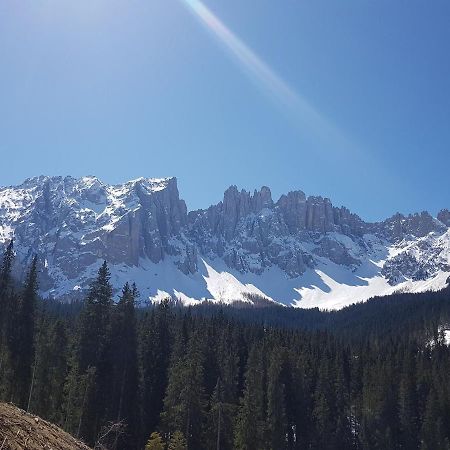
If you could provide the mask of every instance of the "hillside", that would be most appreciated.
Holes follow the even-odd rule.
[[[88,447],[58,427],[42,419],[28,413],[10,404],[0,403],[0,449],[6,450],[90,450]]]

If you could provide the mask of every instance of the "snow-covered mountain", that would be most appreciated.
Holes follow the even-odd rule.
[[[399,214],[379,223],[367,223],[345,208],[334,207],[328,198],[308,197],[301,191],[291,192],[274,201],[267,186],[252,194],[232,186],[225,192],[223,201],[204,210],[188,212],[184,201],[180,199],[176,178],[152,179],[143,178],[113,186],[105,184],[95,177],[42,177],[29,178],[20,186],[0,188],[0,247],[14,237],[17,256],[16,272],[21,277],[33,254],[37,254],[41,265],[40,287],[43,295],[63,298],[83,294],[104,258],[109,262],[114,286],[118,289],[127,281],[136,281],[143,301],[156,300],[170,295],[187,304],[208,299],[223,302],[267,300],[300,307],[337,308],[375,296],[404,290],[420,291],[445,287],[450,275],[450,211],[442,210],[436,218],[425,212],[405,217]]]

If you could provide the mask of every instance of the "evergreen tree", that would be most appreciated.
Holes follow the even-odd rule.
[[[168,450],[187,450],[187,445],[186,440],[182,432],[181,432],[177,430],[173,434],[169,440],[168,445]]]
[[[207,421],[205,435],[205,440],[207,444],[207,448],[213,448],[217,450],[227,450],[233,448],[233,433],[235,418],[237,410],[238,393],[239,359],[235,343],[228,323],[224,320],[223,316],[219,316],[219,320],[214,323],[214,327],[212,341],[209,345],[209,353],[215,354],[217,370],[216,368],[217,377],[214,389],[210,397],[210,405],[207,417]]]
[[[136,407],[137,399],[138,376],[136,322],[135,313],[135,301],[137,294],[137,290],[135,286],[131,287],[126,283],[123,289],[122,294],[117,305],[114,309],[112,324],[112,345],[114,354],[113,367],[113,389],[111,393],[111,420],[119,422],[124,421],[127,425],[127,436],[124,436],[122,441],[115,443],[115,448],[129,448],[136,444],[138,423],[137,425],[137,411]]]
[[[14,247],[13,240],[11,240],[8,245],[4,253],[2,263],[0,270],[0,331],[2,332],[0,335],[1,340],[3,336],[3,331],[8,320],[9,320],[10,308],[9,300],[11,296],[12,280],[11,273],[14,257]]]
[[[407,449],[417,449],[419,445],[418,434],[418,401],[415,381],[414,360],[411,354],[408,351],[404,359],[402,373],[399,388],[399,416],[402,446]]]
[[[80,391],[78,397],[82,403],[77,408],[79,417],[78,421],[77,434],[89,443],[94,443],[102,425],[111,415],[110,394],[112,390],[111,316],[112,302],[112,287],[110,283],[110,275],[106,260],[100,268],[96,279],[91,286],[80,317],[79,336],[76,351],[76,363],[72,369],[78,374],[80,382],[78,387]]]
[[[443,419],[435,389],[434,387],[431,387],[429,394],[427,398],[426,407],[424,415],[422,429],[421,433],[422,437],[421,450],[436,450],[434,449],[450,450],[450,445],[448,437],[445,433],[443,425]]]
[[[219,378],[210,400],[210,407],[207,416],[207,421],[205,433],[205,439],[208,449],[225,450],[233,449],[233,436],[234,420],[236,409],[236,405],[226,400],[226,390],[223,383],[220,378]]]
[[[331,356],[326,350],[321,358],[317,376],[317,382],[314,394],[314,404],[313,415],[315,426],[315,448],[334,450],[335,442],[334,437],[336,412],[335,409],[335,393],[333,383],[334,379],[334,375],[331,369]]]
[[[13,291],[12,284],[11,270],[14,258],[13,240],[11,240],[8,245],[4,253],[0,270],[0,398],[9,399],[10,379],[12,376],[10,361],[10,355],[8,345],[10,338],[10,333],[13,329],[11,321],[12,317],[12,304],[15,296]]]
[[[350,398],[350,372],[347,352],[336,349],[337,353],[334,360],[334,371],[335,376],[334,389],[335,392],[334,397],[335,400],[334,409],[336,416],[334,421],[335,425],[334,440],[335,450],[345,450],[351,447],[354,440],[354,435],[352,434]]]
[[[235,436],[234,440],[236,450],[263,450],[267,448],[265,438],[265,403],[264,368],[261,351],[256,345],[252,347],[249,355],[245,377],[245,386],[244,393],[239,408],[235,430]]]
[[[190,338],[186,354],[174,362],[169,371],[169,380],[164,403],[164,409],[162,415],[164,428],[168,433],[183,429],[189,448],[202,449],[202,438],[203,424],[205,417],[205,410],[206,406],[203,379],[204,374],[203,367],[203,359],[204,351],[200,337],[200,333],[196,333]]]
[[[49,371],[48,376],[52,383],[49,383],[52,387],[48,395],[50,415],[46,415],[53,423],[63,424],[63,411],[62,407],[64,402],[64,384],[68,371],[68,344],[67,331],[64,323],[60,319],[54,323],[50,330],[49,341],[49,351],[47,357],[47,362],[49,366]]]
[[[163,440],[161,436],[158,432],[153,432],[150,437],[145,446],[145,450],[164,450],[165,446]]]
[[[282,377],[283,354],[281,348],[276,348],[271,352],[271,356],[269,364],[267,381],[268,381],[267,391],[268,405],[267,420],[271,446],[270,448],[282,450],[287,448],[287,440],[288,428],[286,412],[285,386]]]
[[[32,371],[32,376],[28,406],[27,410],[38,414],[45,418],[45,412],[50,411],[49,395],[52,388],[52,380],[50,380],[48,374],[50,368],[49,353],[50,349],[49,344],[49,332],[52,325],[46,316],[44,311],[42,311],[36,325],[35,356]]]
[[[151,314],[147,314],[142,322],[139,340],[139,351],[140,385],[141,383],[140,393],[142,409],[141,417],[143,436],[151,430],[157,428],[163,406],[164,398],[168,380],[168,370],[170,361],[172,337],[170,327],[174,319],[171,310],[169,302],[163,299]]]
[[[105,356],[105,352],[109,343],[110,333],[110,318],[112,303],[112,287],[110,283],[110,273],[105,260],[98,272],[98,275],[91,285],[80,319],[79,341],[77,351],[79,368],[83,373],[88,368],[99,364]]]
[[[34,344],[35,322],[36,318],[35,313],[38,286],[37,275],[37,257],[34,257],[28,272],[24,285],[23,291],[19,299],[18,307],[14,315],[14,324],[10,342],[10,351],[13,365],[14,381],[13,399],[22,409],[27,409],[32,377],[32,367],[34,360],[34,355],[35,349]]]
[[[63,404],[64,406],[64,384],[67,376],[68,368],[68,342],[66,330],[63,322],[44,315],[39,326],[38,337],[36,340],[36,356],[33,370],[34,374],[33,381],[33,393],[30,392],[30,411],[48,420],[61,426],[64,426]]]

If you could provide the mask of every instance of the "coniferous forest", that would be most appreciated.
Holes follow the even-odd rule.
[[[34,258],[22,283],[12,278],[14,252],[12,242],[3,256],[0,275],[0,400],[13,403],[58,425],[96,448],[113,449],[267,450],[302,449],[332,450],[367,449],[450,450],[450,349],[446,344],[444,331],[450,324],[450,292],[393,295],[329,313],[279,307],[235,308],[213,305],[181,308],[169,300],[148,308],[135,308],[139,294],[130,280],[119,295],[113,294],[107,263],[102,265],[83,302],[67,304],[39,298],[37,264]]]

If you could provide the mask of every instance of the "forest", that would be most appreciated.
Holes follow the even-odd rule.
[[[103,263],[83,302],[68,304],[39,298],[37,264],[34,258],[22,283],[13,278],[14,249],[12,242],[4,252],[0,270],[0,401],[13,403],[56,424],[95,448],[118,450],[231,450],[325,450],[374,449],[450,450],[450,352],[445,332],[450,326],[450,290],[417,294],[400,293],[386,298],[375,299],[334,312],[295,309],[275,306],[238,308],[209,304],[184,309],[170,299],[143,309],[135,307],[139,294],[130,279],[118,295],[113,292],[107,263]]]

